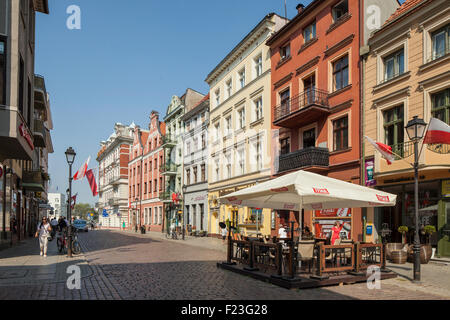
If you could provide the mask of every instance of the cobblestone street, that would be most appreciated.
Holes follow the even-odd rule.
[[[214,250],[197,245],[202,239],[172,241],[165,240],[162,236],[136,234],[109,230],[98,230],[78,235],[85,253],[70,259],[56,253],[56,244],[50,243],[49,257],[45,260],[38,255],[38,246],[34,238],[19,246],[0,251],[0,299],[87,299],[92,300],[115,299],[128,299],[139,300],[144,299],[161,300],[182,299],[195,300],[200,299],[209,300],[226,299],[241,300],[264,299],[272,300],[325,299],[341,300],[366,299],[400,300],[405,299],[450,299],[447,290],[434,290],[434,285],[415,286],[403,277],[382,281],[381,290],[368,290],[366,283],[305,290],[290,290],[217,268],[215,262],[225,260],[224,250],[217,250],[221,245],[221,240],[217,240]],[[82,268],[81,290],[70,290],[66,288],[67,276],[66,267],[75,263]],[[445,271],[441,265],[441,274],[450,272],[449,266]],[[203,239],[207,241],[215,241],[211,239]]]

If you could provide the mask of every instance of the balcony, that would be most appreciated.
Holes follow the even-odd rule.
[[[173,136],[169,136],[163,136],[162,139],[162,144],[163,148],[171,148],[175,146],[176,146],[177,143],[175,138]]]
[[[107,203],[110,206],[115,206],[119,205],[121,201],[124,202],[125,200],[126,199],[122,199],[118,197],[112,197],[114,198],[110,198]]]
[[[275,112],[273,124],[277,126],[289,128],[297,128],[316,121],[317,119],[330,113],[330,107],[328,101],[328,92],[323,90],[315,89],[311,89],[297,95],[275,107]]]
[[[172,202],[172,194],[176,191],[167,190],[169,191],[160,191],[159,196],[160,200],[163,202]]]
[[[47,136],[46,129],[42,120],[35,119],[34,122],[33,136],[34,138],[34,144],[36,147],[40,147],[45,148],[46,146],[46,138]]]
[[[22,186],[25,190],[29,191],[40,192],[46,192],[45,185],[45,180],[44,173],[40,170],[35,170],[31,171],[23,171],[22,180]]]
[[[287,154],[279,155],[279,165],[278,172],[293,170],[303,169],[309,167],[315,167],[327,169],[329,165],[329,150],[326,148],[311,147],[299,150]]]
[[[170,162],[165,164],[160,167],[160,171],[162,175],[176,175],[177,173],[177,165],[174,163]]]
[[[47,96],[44,77],[43,77],[39,75],[35,75],[34,80],[34,99],[35,103],[34,105],[35,109],[40,110],[46,110],[47,100]]]

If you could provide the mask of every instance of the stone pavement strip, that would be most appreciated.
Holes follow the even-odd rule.
[[[424,284],[420,286],[413,285],[406,277],[409,271],[405,268],[405,276],[398,279],[383,280],[381,290],[368,290],[366,283],[302,290],[289,290],[215,267],[217,261],[225,260],[226,247],[220,239],[190,237],[185,240],[166,240],[164,234],[150,232],[144,235],[121,231],[98,230],[78,235],[84,253],[70,259],[57,253],[55,241],[50,244],[47,258],[39,256],[38,239],[30,239],[15,247],[0,251],[0,299],[116,300],[125,299],[141,300],[145,299],[158,300],[319,300],[327,299],[334,300],[374,299],[401,300],[450,299],[450,295],[444,290],[436,290],[437,278],[449,275],[449,269],[442,268],[434,278],[431,264],[423,267]],[[66,285],[67,280],[70,275],[66,273],[67,267],[75,264],[81,267],[81,289],[69,290]]]

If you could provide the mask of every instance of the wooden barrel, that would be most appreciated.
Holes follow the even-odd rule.
[[[396,264],[405,264],[407,260],[407,253],[403,251],[399,250],[395,250],[391,252],[391,254],[392,262]]]

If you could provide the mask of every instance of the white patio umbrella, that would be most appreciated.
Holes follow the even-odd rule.
[[[344,208],[396,206],[396,195],[369,188],[305,171],[300,170],[230,194],[219,198],[220,203],[236,206],[258,207],[282,210],[287,210],[300,211],[301,209],[312,210]]]

